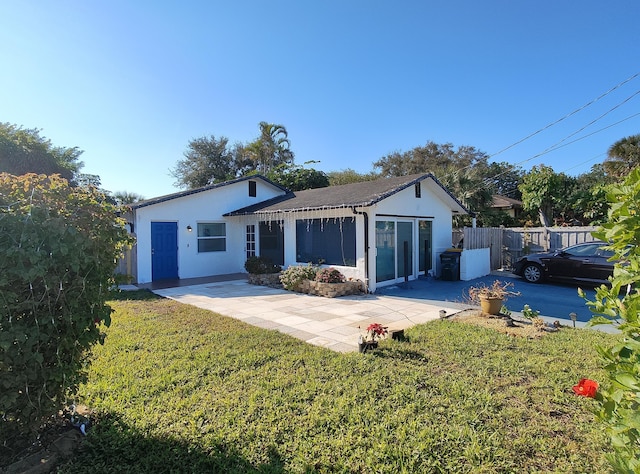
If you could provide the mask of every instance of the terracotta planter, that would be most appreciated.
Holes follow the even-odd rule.
[[[480,297],[480,305],[483,313],[493,315],[497,315],[499,314],[503,304],[503,298],[494,298]]]

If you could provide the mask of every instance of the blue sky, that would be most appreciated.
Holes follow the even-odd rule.
[[[318,159],[314,167],[328,172],[350,168],[360,172],[372,171],[372,163],[392,151],[406,151],[430,141],[472,146],[491,155],[572,112],[640,72],[638,56],[640,4],[637,0],[583,1],[542,0],[389,1],[184,1],[6,0],[0,3],[0,121],[40,129],[55,145],[82,148],[83,172],[98,174],[107,190],[136,192],[147,198],[178,191],[168,171],[181,159],[190,139],[211,135],[228,137],[231,142],[248,142],[257,137],[260,120],[286,126],[298,164]],[[576,175],[603,161],[609,145],[640,130],[640,75],[624,84],[585,109],[491,159],[520,164],[525,170],[544,162],[556,171]],[[542,156],[536,155],[559,143],[567,143],[590,133],[594,134]]]

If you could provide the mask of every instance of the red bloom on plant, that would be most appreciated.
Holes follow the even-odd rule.
[[[382,326],[380,323],[371,323],[367,328],[367,332],[370,336],[373,341],[378,337],[382,337],[388,333],[387,327]]]
[[[595,398],[599,385],[596,381],[589,379],[582,378],[577,385],[573,386],[573,390],[576,395],[584,396],[592,398]]]

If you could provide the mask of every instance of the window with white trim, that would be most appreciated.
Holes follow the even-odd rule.
[[[210,222],[208,223],[198,223],[197,226],[198,234],[197,232],[198,242],[198,253],[211,252],[226,251],[226,224],[218,222]]]
[[[246,257],[248,258],[256,255],[256,238],[255,225],[251,224],[246,226]]]

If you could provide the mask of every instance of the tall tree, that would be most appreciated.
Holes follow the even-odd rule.
[[[609,148],[607,157],[604,162],[604,168],[607,173],[618,179],[622,179],[629,175],[632,170],[640,166],[640,134],[623,138],[616,142]]]
[[[246,146],[246,150],[251,158],[254,162],[254,167],[259,173],[266,174],[271,170],[279,165],[288,165],[293,164],[294,158],[294,154],[290,149],[290,142],[286,128],[282,125],[268,123],[263,121],[259,123],[260,135],[257,139]]]
[[[492,193],[511,198],[520,200],[521,194],[518,188],[523,176],[523,171],[518,167],[506,162],[494,162],[489,164],[483,172],[486,176],[484,180],[485,185],[491,189]]]
[[[58,174],[75,185],[81,176],[80,170],[84,164],[78,159],[83,152],[76,147],[69,148],[53,146],[50,140],[40,135],[40,129],[25,129],[9,123],[0,123],[0,172],[6,172],[18,176],[30,173],[43,174],[47,175]]]
[[[575,185],[573,193],[567,196],[568,206],[572,211],[575,218],[584,224],[595,225],[601,224],[607,221],[608,203],[606,197],[609,186],[615,183],[616,179],[609,174],[605,172],[603,164],[597,164],[593,166],[589,172],[581,174],[575,178]]]
[[[544,226],[550,226],[553,221],[555,203],[561,198],[564,190],[562,177],[554,172],[550,166],[540,165],[532,168],[529,172],[525,174],[519,188],[522,194],[523,206],[525,210],[533,210],[538,212],[541,224]]]
[[[490,207],[493,192],[491,186],[484,182],[487,175],[488,163],[488,156],[484,153],[471,146],[461,146],[456,149],[449,143],[442,145],[430,141],[424,146],[415,148],[404,153],[394,152],[373,163],[374,168],[379,169],[382,177],[411,175],[411,174],[431,172],[464,204],[472,211],[478,211]]]
[[[228,138],[223,136],[217,139],[214,135],[193,139],[189,142],[187,150],[184,154],[184,159],[178,161],[175,167],[169,171],[176,179],[175,184],[180,187],[191,189],[209,185],[218,182],[222,182],[237,177],[239,169],[243,167],[243,157],[242,146],[237,144],[230,148]]]

